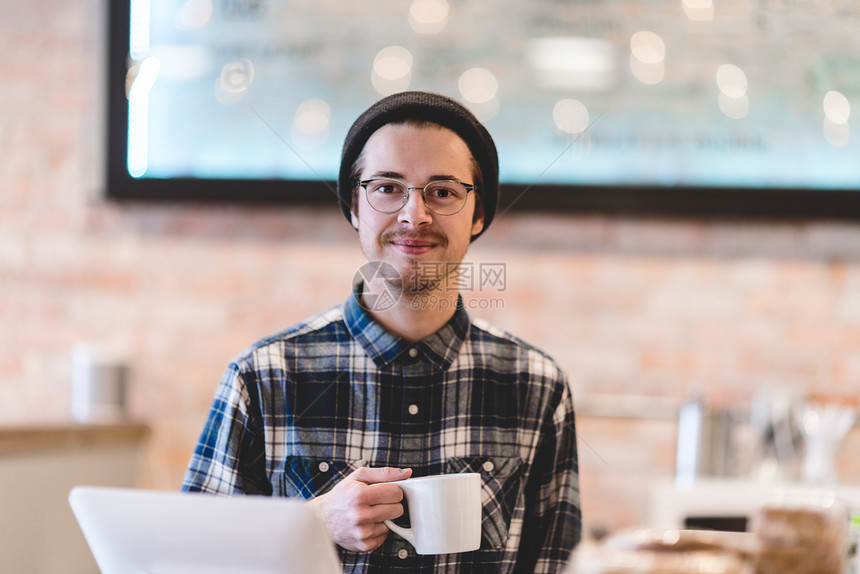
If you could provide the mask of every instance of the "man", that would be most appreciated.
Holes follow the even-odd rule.
[[[379,100],[356,120],[345,139],[337,188],[344,214],[356,229],[368,264],[346,303],[257,343],[233,360],[222,380],[184,481],[184,490],[303,497],[318,508],[337,546],[346,572],[458,572],[559,573],[580,536],[578,473],[572,397],[564,374],[549,357],[519,340],[465,313],[455,276],[471,241],[483,233],[492,221],[498,201],[498,167],[495,143],[482,125],[462,105],[440,94],[408,91]],[[402,490],[390,482],[414,476],[478,471],[482,478],[482,545],[476,552],[419,557],[407,542],[389,531],[382,521],[403,515]]]

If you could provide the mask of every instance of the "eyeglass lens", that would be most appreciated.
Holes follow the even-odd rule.
[[[424,187],[423,194],[424,202],[430,210],[440,215],[452,215],[460,211],[465,204],[468,194],[468,189],[461,183],[454,181],[435,181],[429,183]],[[368,201],[372,207],[378,211],[386,213],[393,213],[400,210],[408,201],[409,189],[406,183],[396,180],[377,179],[369,182],[365,185]]]

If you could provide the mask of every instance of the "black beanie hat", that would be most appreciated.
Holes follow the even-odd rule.
[[[350,211],[353,192],[356,182],[350,180],[352,167],[371,135],[384,125],[408,120],[432,122],[451,130],[464,140],[481,170],[484,185],[479,190],[484,212],[484,224],[482,230],[472,237],[473,241],[489,227],[497,207],[499,195],[498,162],[497,151],[492,138],[485,128],[468,109],[458,102],[446,96],[430,92],[412,91],[393,94],[382,99],[371,106],[355,120],[344,141],[337,187],[340,206],[347,220],[351,221]]]

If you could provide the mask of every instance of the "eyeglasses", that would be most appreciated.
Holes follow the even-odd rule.
[[[456,180],[443,180],[433,181],[422,187],[409,186],[405,182],[396,179],[377,178],[359,181],[358,184],[365,189],[368,202],[373,209],[379,212],[390,214],[400,211],[408,201],[410,191],[415,189],[422,190],[423,199],[427,207],[436,214],[446,216],[454,215],[462,210],[466,203],[468,193],[476,189],[474,185],[467,184]]]

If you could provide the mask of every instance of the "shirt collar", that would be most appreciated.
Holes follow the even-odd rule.
[[[454,315],[441,329],[419,342],[413,343],[387,330],[380,324],[376,322],[360,302],[363,288],[363,281],[355,285],[351,294],[344,304],[344,319],[346,327],[350,334],[361,346],[378,367],[382,367],[395,361],[412,348],[416,348],[427,359],[443,370],[447,370],[455,359],[469,332],[470,318],[464,308],[462,298],[458,295],[457,308]]]

